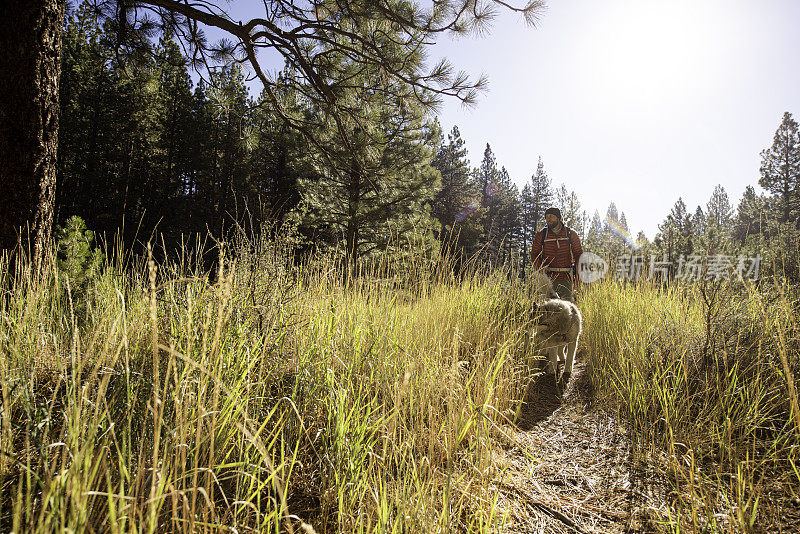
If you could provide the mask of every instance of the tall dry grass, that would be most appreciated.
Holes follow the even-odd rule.
[[[233,253],[223,253],[213,281],[203,272],[200,246],[167,263],[116,257],[93,281],[87,294],[77,295],[53,266],[42,277],[31,276],[26,260],[0,260],[0,401],[0,530],[17,532],[94,531],[105,532],[154,531],[485,532],[501,529],[506,519],[494,482],[503,475],[494,459],[504,413],[518,409],[534,356],[528,310],[537,288],[509,282],[510,273],[453,277],[449,268],[413,254],[383,256],[348,274],[336,259],[323,257],[293,266],[289,244],[265,240],[235,245]],[[753,531],[774,523],[784,497],[798,497],[800,416],[793,378],[799,375],[797,299],[788,286],[713,283],[691,286],[624,285],[608,280],[584,287],[580,304],[586,321],[581,343],[598,403],[626,420],[647,468],[668,474],[670,508],[660,519],[664,531]]]
[[[199,269],[202,253],[198,248],[167,264],[116,258],[91,284],[84,313],[77,316],[66,280],[52,267],[41,277],[32,276],[25,260],[2,263],[0,386],[2,390],[0,478],[0,530],[19,532],[88,531],[272,531],[365,532],[490,531],[504,520],[493,485],[492,449],[502,411],[515,408],[523,390],[532,352],[524,310],[504,276],[458,279],[420,257],[399,255],[374,262],[355,276],[346,276],[338,262],[325,258],[294,268],[287,260],[290,251],[271,241],[238,245],[234,260],[223,254],[213,283]]]
[[[800,449],[800,415],[797,391],[792,381],[800,369],[797,315],[798,303],[787,285],[764,280],[759,285],[732,281],[707,281],[689,285],[628,285],[609,280],[587,287],[581,304],[587,324],[583,337],[598,401],[622,416],[630,425],[642,457],[651,469],[667,472],[671,485],[672,511],[663,518],[664,530],[695,532],[749,532],[778,525],[782,510],[800,491],[798,464]]]

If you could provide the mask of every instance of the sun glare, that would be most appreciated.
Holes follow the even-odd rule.
[[[598,22],[593,33],[584,44],[589,62],[590,82],[600,93],[599,97],[629,104],[628,105],[679,102],[700,86],[719,66],[721,46],[720,28],[714,22],[713,12],[680,2],[626,1],[623,6],[606,13],[606,19]]]

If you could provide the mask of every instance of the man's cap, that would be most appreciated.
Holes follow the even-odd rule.
[[[555,207],[549,207],[545,212],[545,216],[549,214],[550,214],[557,216],[560,220],[562,217],[559,209]]]

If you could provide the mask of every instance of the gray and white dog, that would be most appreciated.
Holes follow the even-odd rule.
[[[534,324],[534,333],[537,346],[541,347],[548,355],[549,361],[546,372],[556,376],[559,362],[564,362],[564,368],[562,376],[564,383],[568,382],[571,375],[578,344],[578,339],[582,330],[582,316],[576,305],[572,302],[555,298],[551,298],[540,304],[533,304]]]

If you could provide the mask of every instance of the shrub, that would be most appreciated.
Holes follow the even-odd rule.
[[[66,282],[73,307],[73,313],[80,318],[84,315],[91,280],[99,273],[104,257],[101,251],[93,247],[95,233],[87,229],[84,220],[78,216],[73,216],[68,219],[63,227],[59,226],[56,228],[55,235],[57,247],[56,258],[56,264],[59,273]]]

